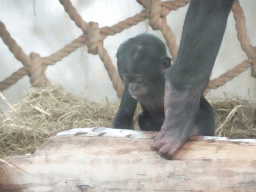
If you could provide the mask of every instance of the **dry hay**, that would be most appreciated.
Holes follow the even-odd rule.
[[[48,138],[59,132],[73,128],[86,127],[110,127],[116,112],[119,104],[106,102],[106,104],[99,104],[88,100],[84,98],[77,97],[59,87],[50,87],[46,88],[33,88],[26,92],[23,100],[11,107],[13,107],[11,111],[4,113],[0,109],[0,156],[3,156],[11,154],[22,154],[31,153]],[[251,104],[246,101],[239,99],[226,99],[214,101],[211,102],[215,109],[216,113],[216,136],[225,136],[233,138],[255,138],[256,133],[255,110],[255,105]],[[7,100],[4,101],[8,104]],[[135,113],[138,114],[139,110]]]
[[[109,127],[119,105],[107,103],[103,105],[93,102],[91,102],[84,98],[75,97],[70,93],[59,87],[50,87],[48,88],[33,88],[25,93],[24,99],[17,104],[13,106],[14,109],[6,113],[0,112],[0,156],[10,154],[14,152],[16,154],[24,154],[34,152],[36,148],[51,136],[55,135],[59,132],[73,128],[102,126]]]
[[[215,135],[218,136],[223,136],[228,137],[233,139],[237,139],[256,138],[256,104],[254,103],[249,102],[248,100],[244,100],[237,97],[227,97],[226,95],[225,99],[218,99],[210,102],[215,110],[215,124],[216,129],[215,130]]]

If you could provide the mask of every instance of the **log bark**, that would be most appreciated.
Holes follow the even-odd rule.
[[[71,191],[77,191],[81,192],[94,191],[256,191],[256,140],[251,139],[243,140],[230,140],[226,138],[210,137],[195,137],[188,141],[175,157],[174,160],[166,160],[161,158],[154,152],[150,150],[150,145],[157,133],[155,132],[146,132],[105,128],[80,128],[60,133],[47,141],[32,155],[14,156],[6,157],[0,161],[0,191],[13,191],[17,192],[22,191]]]

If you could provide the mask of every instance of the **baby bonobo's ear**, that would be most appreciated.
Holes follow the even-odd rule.
[[[163,56],[161,60],[161,65],[162,71],[165,75],[165,73],[167,70],[171,65],[172,59],[171,58],[167,56]]]

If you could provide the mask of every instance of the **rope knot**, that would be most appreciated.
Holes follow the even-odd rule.
[[[94,22],[89,22],[89,28],[87,36],[88,48],[88,52],[95,55],[98,53],[98,48],[99,42],[100,44],[102,40],[101,38],[99,24]]]
[[[150,10],[149,17],[150,23],[149,23],[151,27],[155,30],[162,29],[163,22],[162,20],[163,18],[161,16],[162,8],[161,4],[161,0],[150,0],[150,4],[148,8]]]
[[[32,52],[30,55],[31,60],[30,73],[30,81],[32,85],[36,87],[43,86],[43,87],[48,86],[50,85],[50,81],[48,79],[45,74],[45,69],[46,71],[47,66],[42,64],[42,61],[40,55]]]

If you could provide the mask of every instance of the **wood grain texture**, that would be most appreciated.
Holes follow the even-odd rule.
[[[256,144],[255,140],[232,140],[210,137],[196,137],[186,143],[185,145],[176,156],[174,160],[169,161],[161,158],[155,152],[151,151],[149,147],[156,133],[152,132],[125,131],[102,128],[101,130],[93,129],[80,129],[73,131],[63,133],[51,138],[40,147],[33,155],[21,156],[7,157],[0,161],[0,191],[87,191],[201,191],[256,191]]]

